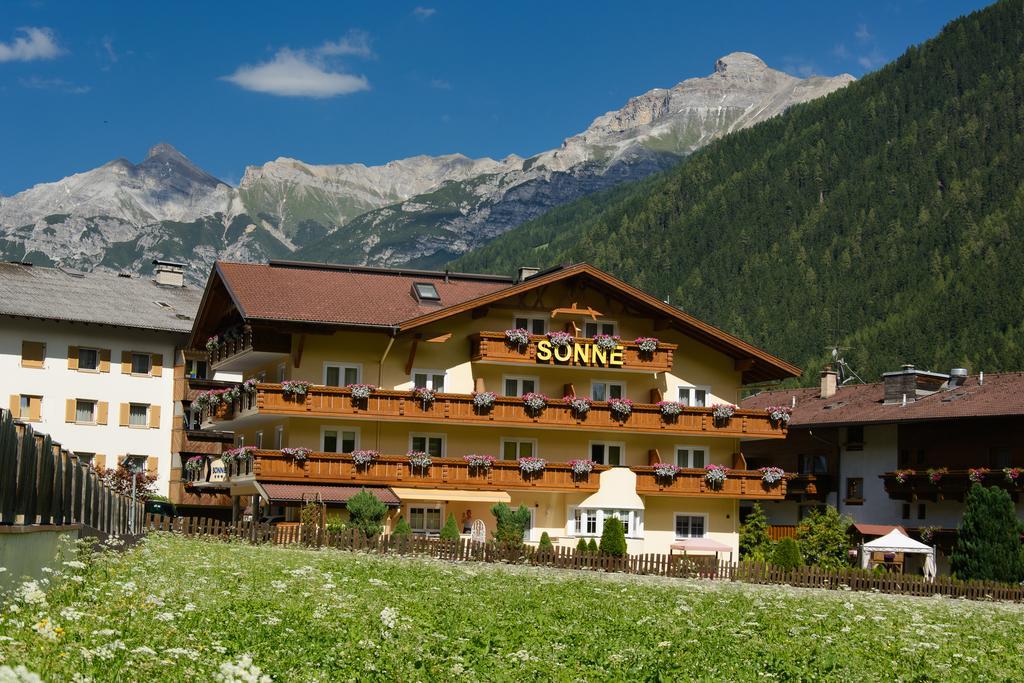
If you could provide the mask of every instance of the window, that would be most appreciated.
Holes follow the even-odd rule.
[[[598,526],[598,517],[597,510],[587,509],[581,509],[577,508],[575,512],[575,523],[576,535],[596,535]]]
[[[207,361],[203,360],[187,359],[185,365],[185,373],[187,378],[192,379],[207,379],[208,368]]]
[[[284,426],[276,426],[275,429],[275,447],[274,445],[275,450],[280,450],[283,446]]]
[[[42,397],[38,396],[24,395],[20,395],[19,400],[19,419],[27,421],[40,421],[41,417],[41,403]]]
[[[360,383],[362,366],[358,364],[325,363],[324,370],[324,382],[325,386],[343,387],[353,384]]]
[[[436,392],[444,392],[446,373],[442,370],[435,370],[413,369],[411,376],[414,387],[425,387]]]
[[[708,407],[708,394],[711,392],[709,387],[695,387],[680,386],[678,389],[678,401],[685,406],[692,407]]]
[[[911,505],[908,503],[904,503],[902,506],[902,513],[901,515],[903,520],[907,520],[911,519]]]
[[[79,463],[84,464],[91,465],[95,458],[96,453],[89,453],[75,452],[74,456],[76,456]]]
[[[445,436],[442,434],[410,434],[410,450],[424,452],[431,456],[440,458],[445,457]]]
[[[687,468],[704,468],[708,463],[706,447],[677,446],[675,450],[676,458],[675,464],[680,467]]]
[[[514,461],[524,457],[536,457],[537,453],[537,441],[534,439],[523,439],[503,438],[501,441],[501,449],[502,459]]]
[[[918,520],[926,520],[926,503],[918,503],[918,509],[917,516]]]
[[[76,402],[75,422],[91,424],[96,422],[96,401],[84,400],[78,399]]]
[[[21,367],[43,368],[46,355],[46,346],[45,342],[26,341],[22,341],[22,354]]]
[[[1004,446],[999,446],[990,448],[989,459],[990,463],[990,467],[1001,469],[1011,466],[1012,454],[1012,448]]]
[[[441,526],[441,510],[440,506],[417,506],[408,508],[409,518],[409,523],[414,533],[436,534],[440,532]]]
[[[846,479],[846,498],[845,502],[851,504],[862,504],[864,490],[863,486],[864,482],[863,478],[859,477],[850,477]]]
[[[677,513],[675,516],[675,535],[677,539],[694,538],[701,538],[705,536],[707,523],[707,519],[705,515],[698,515]]]
[[[131,353],[131,373],[146,375],[150,374],[152,369],[152,358],[150,354],[140,353]]]
[[[323,427],[321,430],[321,451],[331,453],[350,453],[358,448],[359,434],[357,429],[345,429],[333,427]]]
[[[245,438],[244,434],[236,434],[234,441],[234,446],[239,449],[245,445]]]
[[[847,428],[847,442],[846,446],[848,450],[863,450],[864,438],[864,426],[852,426]]]
[[[78,370],[95,371],[99,369],[99,349],[85,348],[78,348]]]
[[[149,406],[146,404],[139,404],[131,403],[129,409],[129,426],[144,427],[148,427],[148,422]]]
[[[643,536],[643,511],[637,510],[572,508],[569,515],[571,535],[582,536],[600,536],[603,532],[603,528],[606,521],[616,517],[622,523],[627,537],[639,538]]]
[[[535,540],[533,534],[535,524],[536,508],[532,507],[528,508],[529,513],[529,517],[524,528],[523,539],[524,542],[530,542]]]
[[[543,317],[538,317],[527,315],[517,315],[514,319],[513,327],[515,328],[528,330],[531,334],[538,335],[544,335],[547,331],[547,319]]]
[[[417,298],[422,301],[440,301],[440,296],[434,284],[419,282],[413,284],[414,292]]]
[[[606,401],[612,398],[625,398],[625,383],[615,382],[604,382],[596,381],[591,383],[591,399],[597,401]]]
[[[263,448],[263,431],[258,431],[255,435],[255,446],[258,450]]]
[[[280,383],[284,381],[286,376],[286,363],[282,363],[277,366],[276,373],[276,382]]]
[[[828,459],[826,455],[814,454],[800,454],[800,474],[827,474],[828,470]]]
[[[590,459],[597,463],[602,465],[621,466],[625,465],[624,450],[624,444],[620,443],[591,442],[589,445],[590,451]]]
[[[613,335],[617,334],[617,326],[615,322],[609,321],[589,321],[584,323],[584,336],[590,338],[600,334]]]
[[[518,397],[531,392],[537,392],[539,385],[539,381],[536,377],[526,376],[511,376],[507,375],[503,377],[504,393],[505,396],[509,396]]]

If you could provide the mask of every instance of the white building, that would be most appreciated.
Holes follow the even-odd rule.
[[[98,465],[113,467],[130,455],[145,459],[146,472],[157,477],[158,492],[167,496],[171,465],[171,434],[174,418],[174,364],[178,349],[185,345],[202,292],[183,285],[183,265],[156,261],[154,278],[96,273],[12,263],[0,264],[0,396],[15,415],[81,456],[92,457]]]

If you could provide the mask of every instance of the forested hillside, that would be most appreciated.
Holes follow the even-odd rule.
[[[911,49],[890,65],[837,92],[710,145],[664,175],[557,209],[452,263],[453,269],[510,273],[518,266],[588,261],[663,297],[681,308],[809,369],[804,381],[813,383],[832,343],[852,348],[845,357],[868,380],[907,361],[941,371],[957,365],[987,371],[1024,368],[1024,1],[1002,2],[949,24],[938,37]]]

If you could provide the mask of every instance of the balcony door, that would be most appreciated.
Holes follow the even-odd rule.
[[[589,446],[590,452],[590,459],[598,464],[616,467],[625,465],[624,444],[620,442],[590,442]]]
[[[675,448],[676,459],[675,464],[680,467],[685,468],[703,468],[708,464],[707,451],[705,447],[686,446],[682,445]]]
[[[324,368],[324,385],[335,387],[343,387],[353,384],[358,384],[361,380],[361,365],[357,364],[337,363],[325,363]]]

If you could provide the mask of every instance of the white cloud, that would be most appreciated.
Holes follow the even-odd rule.
[[[62,79],[46,79],[35,76],[25,79],[20,79],[20,84],[25,88],[45,90],[55,90],[71,94],[83,94],[87,93],[91,90],[91,86],[75,84]]]
[[[428,19],[438,12],[435,8],[431,8],[418,6],[413,10],[413,15],[420,20],[424,20]]]
[[[448,90],[452,89],[451,83],[445,80],[441,79],[433,79],[430,83],[431,87],[437,89]]]
[[[866,24],[862,23],[857,26],[854,35],[858,40],[862,42],[866,42],[870,40],[872,36]]]
[[[367,32],[359,30],[351,30],[336,42],[326,42],[317,49],[318,53],[326,56],[349,55],[365,58],[374,58],[370,43],[370,37]]]
[[[886,57],[877,48],[873,48],[869,53],[860,55],[856,61],[865,69],[874,69],[883,66],[887,61]]]
[[[58,44],[52,30],[44,27],[26,27],[17,29],[20,34],[10,43],[0,42],[0,62],[19,61],[29,61],[43,59],[52,59],[62,54],[63,50]]]
[[[101,42],[102,46],[106,53],[108,59],[111,64],[118,62],[118,56],[113,46],[112,38],[109,36],[104,36]]]
[[[839,43],[835,45],[832,52],[835,56],[842,59],[849,59],[851,55],[849,51],[844,43]]]
[[[333,70],[320,59],[309,55],[304,51],[293,51],[287,48],[280,49],[271,61],[255,65],[242,65],[232,74],[222,78],[247,90],[280,96],[325,98],[349,94],[369,89],[369,83],[365,77]]]

